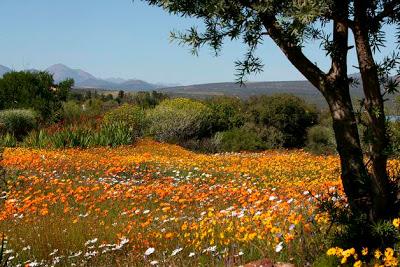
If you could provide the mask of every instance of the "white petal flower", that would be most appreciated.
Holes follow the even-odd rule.
[[[153,261],[152,262],[151,260],[150,265],[157,265],[159,262],[155,260]]]
[[[276,246],[275,250],[278,254],[283,248],[283,242],[281,242]]]
[[[147,256],[152,255],[150,254],[154,253],[155,249],[151,247],[149,248],[145,251],[144,255]]]
[[[178,253],[184,249],[181,248],[177,248],[179,249],[176,249],[172,252],[171,256],[174,256]]]

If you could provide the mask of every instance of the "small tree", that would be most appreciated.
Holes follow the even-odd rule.
[[[0,80],[0,109],[17,109],[22,108],[33,109],[39,113],[46,120],[52,117],[56,111],[60,110],[62,106],[62,101],[66,101],[70,90],[73,85],[73,80],[69,79],[55,85],[52,75],[46,72],[28,72],[22,71],[20,72],[11,72],[4,75]]]
[[[375,62],[374,54],[384,42],[383,26],[389,24],[396,25],[400,30],[400,1],[396,0],[216,0],[146,0],[149,4],[161,7],[170,13],[202,19],[205,24],[205,32],[201,33],[194,27],[186,33],[173,33],[172,37],[183,43],[191,45],[194,53],[205,44],[209,44],[218,54],[225,38],[234,39],[242,38],[244,43],[248,45],[248,51],[243,60],[236,62],[239,82],[243,82],[243,77],[247,74],[261,71],[263,66],[261,60],[253,53],[264,38],[271,38],[293,65],[322,93],[330,108],[342,172],[341,176],[345,191],[352,211],[363,216],[372,224],[392,216],[395,210],[394,187],[390,186],[386,168],[388,153],[388,141],[385,123],[384,100],[379,82],[384,82],[387,93],[398,86],[397,82],[389,78],[388,70],[399,62],[397,55],[386,60],[380,65]],[[354,36],[356,49],[365,97],[363,104],[367,118],[365,122],[370,136],[369,148],[365,153],[369,158],[369,167],[365,166],[357,125],[358,121],[352,103],[349,91],[351,81],[347,74],[347,60],[348,50],[352,48],[348,42],[350,30]],[[328,72],[323,71],[304,54],[302,48],[311,40],[321,42],[322,47],[331,59],[331,66]],[[400,42],[400,32],[397,37]]]

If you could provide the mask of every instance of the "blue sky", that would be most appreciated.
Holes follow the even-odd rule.
[[[193,25],[200,25],[200,21],[171,15],[158,8],[149,6],[138,0],[102,0],[0,0],[0,64],[17,70],[29,68],[43,69],[53,64],[62,63],[74,68],[81,68],[101,78],[116,77],[141,79],[151,82],[190,84],[213,82],[234,81],[234,61],[241,58],[246,48],[239,42],[226,42],[222,54],[216,58],[208,48],[202,49],[198,57],[191,55],[188,48],[169,41],[169,31],[174,30],[184,30]],[[294,69],[276,46],[268,38],[259,49],[258,53],[263,59],[265,66],[264,72],[249,79],[255,81],[290,80],[304,79],[298,71]],[[328,67],[328,59],[318,51],[318,44],[309,44],[305,52],[324,69]],[[353,52],[349,60],[349,66],[357,65]],[[388,30],[388,40],[393,41],[393,30]],[[390,45],[382,51],[387,52],[394,49],[394,45]],[[352,67],[350,72],[357,72]]]

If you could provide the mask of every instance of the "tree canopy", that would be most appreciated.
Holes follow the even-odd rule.
[[[0,80],[0,109],[32,108],[38,112],[44,120],[48,119],[57,111],[61,108],[61,102],[66,100],[69,92],[74,83],[74,81],[70,79],[63,81],[55,85],[52,75],[46,72],[22,72],[11,72],[4,75]]]

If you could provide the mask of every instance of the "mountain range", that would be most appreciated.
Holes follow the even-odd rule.
[[[121,90],[132,91],[148,91],[155,90],[159,88],[163,88],[171,86],[167,84],[153,84],[142,80],[134,79],[111,78],[105,79],[99,78],[83,70],[79,69],[74,69],[62,64],[56,64],[49,67],[44,70],[53,74],[55,82],[59,82],[68,78],[74,79],[76,88],[89,89],[87,88],[94,89]],[[10,68],[0,65],[0,78],[6,73],[12,71]],[[39,71],[34,69],[30,69],[26,71]]]
[[[287,93],[296,95],[318,106],[325,107],[326,103],[322,95],[312,84],[307,81],[280,81],[258,82],[249,82],[242,86],[234,82],[216,83],[201,84],[184,86],[179,86],[172,84],[153,84],[140,80],[132,79],[128,80],[120,78],[113,78],[101,79],[83,70],[70,68],[62,64],[57,64],[49,67],[45,70],[53,74],[56,82],[69,78],[75,79],[75,89],[102,89],[116,91],[116,90],[133,91],[148,91],[155,90],[175,97],[206,98],[225,95],[238,97],[244,99],[258,95],[268,95],[280,93]],[[359,99],[363,97],[363,91],[360,84],[355,84],[351,89],[351,94],[354,99]],[[0,65],[0,77],[12,69]],[[360,80],[360,74],[356,73],[349,76],[356,80]],[[388,102],[394,102],[394,96],[391,95]],[[33,68],[26,71],[38,71]]]

